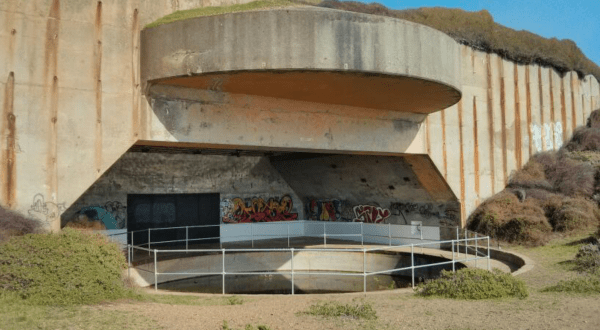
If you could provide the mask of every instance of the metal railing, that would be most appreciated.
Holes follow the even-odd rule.
[[[238,226],[243,224],[229,224],[202,226],[188,226],[164,228],[152,228],[145,230],[129,232],[131,243],[135,242],[135,235],[147,235],[148,242],[139,245],[127,244],[127,251],[129,270],[133,267],[135,251],[147,252],[152,258],[146,265],[153,265],[153,269],[137,269],[154,274],[154,288],[158,290],[158,279],[160,275],[205,276],[218,275],[222,276],[222,294],[226,293],[226,276],[237,275],[288,275],[291,279],[291,293],[294,294],[294,275],[345,276],[363,276],[363,291],[367,292],[367,276],[387,274],[391,275],[411,271],[412,288],[415,286],[415,270],[430,267],[437,267],[452,264],[452,270],[456,271],[456,264],[474,261],[476,268],[478,259],[487,259],[487,269],[490,270],[490,260],[489,237],[455,227],[441,227],[414,225],[375,224],[353,223],[330,223],[318,221],[295,221],[287,223],[250,223],[250,235],[223,236],[223,227]],[[363,267],[362,272],[313,272],[294,269],[294,256],[301,251],[320,252],[353,253],[363,252]],[[246,272],[226,271],[226,253],[261,252],[265,253],[282,252],[290,252],[290,265],[288,270],[270,270]],[[214,253],[221,254],[221,272],[202,271],[184,272],[159,272],[158,255],[182,253]],[[411,261],[410,266],[373,271],[367,269],[367,253],[406,252],[410,248]],[[290,240],[299,237],[305,238],[323,237],[323,246],[327,246],[327,238],[336,237],[353,238],[356,243],[360,242],[362,248],[295,248],[290,246]],[[450,260],[421,265],[415,264],[415,248],[430,248],[442,251],[442,246],[447,247],[448,252],[452,251],[452,259]],[[181,230],[185,228],[185,238],[172,240],[152,242],[152,232],[167,230]],[[218,237],[189,238],[190,228],[219,227],[221,231]],[[287,248],[253,248],[256,239],[272,239],[275,238],[287,239]],[[251,248],[223,248],[223,238],[250,238]],[[304,227],[302,235],[290,235],[290,227],[297,224],[322,226],[322,234],[314,231],[307,233]],[[189,249],[190,242],[219,239],[219,248],[209,249]],[[284,234],[265,234],[255,229],[267,225],[288,227]],[[360,233],[334,233],[326,231],[328,226],[343,226],[340,228],[360,227]],[[152,248],[152,244],[185,243],[185,249],[162,249]],[[440,240],[439,235],[440,228],[455,229],[455,239]],[[427,228],[437,228],[438,239],[424,237],[423,231]],[[393,244],[401,239],[418,240],[421,243],[401,244]],[[399,233],[406,229],[410,228],[411,236],[399,236],[393,235],[394,230]],[[388,246],[365,248],[364,242]],[[487,247],[486,252],[480,251],[480,247]],[[372,242],[374,237],[378,242]]]

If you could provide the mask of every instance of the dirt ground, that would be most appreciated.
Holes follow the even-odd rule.
[[[367,293],[295,295],[239,295],[244,302],[240,305],[223,305],[224,296],[205,294],[179,294],[193,297],[200,305],[141,302],[115,303],[93,307],[108,311],[117,311],[154,320],[153,328],[176,329],[222,329],[225,320],[231,329],[243,329],[249,324],[253,326],[264,325],[273,330],[302,329],[596,329],[600,329],[600,295],[576,295],[561,293],[542,293],[539,289],[575,275],[565,264],[575,256],[576,248],[565,248],[566,243],[540,249],[515,248],[517,252],[532,258],[534,269],[518,276],[526,282],[531,295],[525,300],[514,299],[471,301],[416,297],[411,289],[401,289]],[[359,303],[363,301],[371,303],[379,317],[374,321],[365,321],[348,318],[326,318],[302,314],[312,305],[321,301],[335,301],[343,303]],[[149,294],[172,294],[167,292],[147,290]]]

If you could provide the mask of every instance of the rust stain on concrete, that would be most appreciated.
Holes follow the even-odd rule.
[[[560,95],[561,103],[561,112],[563,132],[563,142],[566,141],[567,136],[566,132],[567,126],[567,116],[566,101],[565,90],[564,81],[564,77],[561,77]]]
[[[505,85],[503,67],[503,60],[499,56],[499,60],[500,84],[500,98],[501,110],[501,118],[502,134],[501,132],[502,140],[502,150],[503,158],[502,162],[503,166],[503,185],[507,185],[507,137],[506,118]]]
[[[102,126],[102,58],[103,54],[102,35],[103,28],[102,23],[102,2],[98,1],[97,3],[94,30],[94,34],[93,73],[94,71],[93,77],[95,85],[95,103],[96,113],[95,136],[95,165],[96,175],[99,176],[101,172],[102,162],[103,139]]]
[[[514,87],[515,109],[515,156],[517,163],[518,168],[522,168],[522,143],[521,120],[520,102],[519,83],[518,66],[515,62],[514,67]]]
[[[466,224],[466,217],[465,200],[466,196],[465,177],[464,154],[464,148],[463,144],[464,142],[462,129],[463,127],[463,116],[462,111],[463,113],[462,99],[458,104],[458,111],[459,131],[460,153],[460,174],[461,196],[461,227],[464,227]]]
[[[139,16],[137,7],[133,12],[132,27],[131,26],[132,34],[132,73],[131,71],[132,79],[132,129],[134,141],[138,139],[142,131],[140,125],[141,117],[141,111],[139,103],[140,97],[139,90],[140,92],[139,71],[139,48],[140,50],[139,39],[140,34],[139,27]],[[141,135],[145,137],[145,134]]]
[[[572,131],[574,132],[577,126],[577,117],[575,101],[574,84],[573,74],[571,74],[570,80],[571,94],[572,122]]]
[[[479,199],[480,189],[480,185],[479,172],[480,168],[479,161],[479,154],[478,131],[478,127],[477,108],[476,97],[473,97],[473,125],[474,147],[474,183],[475,191],[477,195],[477,200]]]
[[[494,123],[493,100],[493,85],[492,78],[491,57],[489,53],[486,55],[487,65],[487,99],[488,121],[489,147],[490,166],[491,184],[491,188],[492,194],[496,194],[495,187],[495,159],[494,155],[495,151],[494,140]]]
[[[540,126],[542,127],[541,131],[542,149],[544,152],[546,149],[546,141],[545,130],[543,129],[545,121],[544,114],[544,104],[543,85],[541,67],[542,66],[538,67],[538,83],[539,91],[540,113]]]
[[[528,143],[528,154],[530,158],[533,154],[533,144],[531,126],[532,122],[531,101],[531,89],[530,72],[529,65],[525,66],[526,74],[525,72],[526,80],[526,111],[527,121]]]
[[[50,96],[50,105],[48,113],[50,132],[48,140],[48,152],[46,157],[47,175],[46,180],[48,189],[47,194],[51,200],[56,198],[58,187],[57,152],[57,137],[58,101],[59,97],[58,92],[59,80],[57,74],[57,69],[59,42],[60,20],[60,0],[53,0],[50,9],[46,25],[44,67],[44,83],[50,86],[49,92]],[[54,224],[53,227],[59,226],[61,224]]]
[[[4,123],[1,137],[6,137],[6,149],[3,153],[2,162],[2,168],[5,169],[1,175],[2,181],[6,183],[2,196],[2,201],[10,210],[16,206],[16,147],[16,117],[14,113],[14,88],[15,82],[14,73],[10,71],[5,87],[4,101],[3,108],[3,121]]]
[[[446,110],[442,110],[444,111],[441,111],[441,117],[442,137],[442,143],[443,151],[442,149],[443,158],[443,162],[444,170],[443,175],[445,180],[446,179],[447,181],[448,175],[447,156],[446,135],[446,127],[445,114]]]

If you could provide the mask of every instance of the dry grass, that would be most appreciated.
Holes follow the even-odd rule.
[[[554,211],[552,213],[548,218],[554,230],[560,232],[565,232],[577,230],[583,230],[597,227],[600,223],[600,212],[596,204],[587,199],[580,197],[576,198],[567,198],[561,201],[560,205],[555,205]]]
[[[41,228],[41,224],[37,221],[20,215],[14,212],[5,209],[0,206],[0,242],[6,241],[9,237],[14,236],[21,236],[27,234],[40,232]]]
[[[66,227],[83,230],[106,230],[105,225],[101,221],[93,220],[89,219],[85,214],[80,214],[75,216],[72,220],[68,222],[65,226]]]

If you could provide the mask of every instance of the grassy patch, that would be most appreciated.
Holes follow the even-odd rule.
[[[139,295],[134,299],[138,301],[153,303],[175,305],[200,306],[216,306],[237,305],[241,305],[250,300],[238,296],[224,297],[218,296],[202,297],[191,295],[182,295],[160,294],[150,294],[144,293]]]
[[[276,7],[296,6],[296,4],[289,0],[260,0],[258,1],[251,2],[244,4],[239,4],[228,6],[210,7],[206,7],[180,11],[177,11],[161,18],[145,26],[145,28],[149,28],[177,21],[198,17],[220,15],[230,13]]]
[[[442,271],[441,277],[422,284],[416,289],[418,295],[426,297],[433,296],[456,299],[466,299],[473,300],[503,298],[509,297],[526,298],[528,294],[526,287],[523,281],[514,277],[510,274],[504,273],[496,269],[492,272],[480,269],[474,269],[467,268],[454,272]]]
[[[0,297],[20,298],[24,303],[36,305],[65,305],[92,304],[115,299],[135,297],[135,292],[125,287],[122,277],[122,271],[126,266],[125,258],[116,244],[110,242],[102,235],[67,228],[58,234],[32,234],[12,238],[0,246]]]
[[[596,276],[588,275],[589,276],[580,277],[573,279],[567,280],[563,280],[559,281],[557,285],[550,286],[542,290],[542,292],[558,292],[565,293],[588,294],[600,294],[600,277]]]
[[[246,324],[244,328],[244,330],[271,330],[271,328],[265,325],[260,325],[254,326],[251,324]],[[229,326],[227,321],[223,321],[222,330],[237,330]]]
[[[142,316],[138,316],[124,311],[107,311],[95,306],[45,306],[26,304],[20,299],[11,299],[6,296],[0,299],[0,329],[9,330],[16,329],[110,329],[118,330],[123,329],[160,329],[155,322]]]
[[[356,319],[373,320],[377,319],[376,311],[373,308],[371,304],[367,302],[363,302],[355,304],[344,304],[334,301],[327,301],[323,302],[318,302],[317,304],[311,305],[307,311],[300,313],[302,314],[327,317],[348,317]]]

